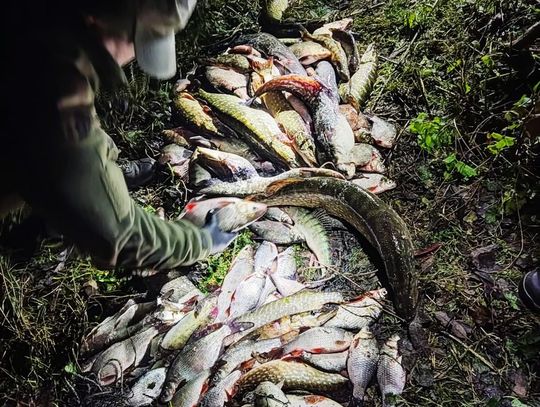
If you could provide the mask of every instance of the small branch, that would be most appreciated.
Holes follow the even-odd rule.
[[[517,50],[525,49],[532,45],[537,38],[540,37],[540,22],[537,22],[530,27],[520,36],[508,44],[508,47]]]

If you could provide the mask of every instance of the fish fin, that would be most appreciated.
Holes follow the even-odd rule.
[[[270,184],[266,189],[265,193],[268,195],[272,195],[276,193],[282,188],[288,185],[295,184],[296,184],[302,181],[302,178],[298,177],[294,177],[296,178],[290,178],[282,180],[275,181]]]
[[[251,67],[255,72],[264,77],[265,74],[271,73],[273,67],[274,61],[274,60],[273,56],[270,56],[267,60],[263,61],[257,60],[250,56],[248,56],[248,58]]]
[[[249,370],[253,368],[256,362],[256,360],[257,359],[253,358],[249,360],[241,363],[239,369],[245,371]]]
[[[236,333],[245,331],[253,327],[255,323],[251,322],[243,322],[233,321],[229,323],[229,326],[231,330],[231,334],[235,334]]]
[[[194,96],[187,92],[182,92],[181,97],[186,99],[193,100],[195,101],[196,99]]]
[[[281,348],[275,348],[263,354],[266,359],[271,360],[278,359],[282,357],[283,355],[283,349]]]
[[[312,348],[310,352],[311,353],[315,354],[328,353],[328,350],[326,348],[322,347],[317,347],[319,348]]]
[[[324,229],[328,230],[332,229],[332,220],[331,218],[326,211],[320,208],[313,210],[311,214],[314,218],[315,218],[320,222]]]

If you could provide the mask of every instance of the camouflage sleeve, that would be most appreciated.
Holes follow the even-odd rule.
[[[100,127],[93,105],[93,92],[87,78],[77,69],[62,74],[63,83],[70,86],[58,101],[59,123],[58,129],[40,143],[40,171],[32,171],[32,179],[27,179],[21,191],[24,198],[31,206],[41,212],[47,221],[60,232],[70,239],[81,249],[89,253],[97,264],[108,267],[121,266],[128,268],[148,267],[158,269],[172,268],[182,265],[189,265],[207,256],[211,247],[211,237],[206,231],[186,221],[168,222],[144,211],[130,198],[122,172],[115,162],[116,149],[112,146],[107,135]]]

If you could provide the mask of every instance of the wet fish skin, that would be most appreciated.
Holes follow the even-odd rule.
[[[314,327],[302,333],[292,341],[283,346],[283,350],[284,354],[301,354],[302,351],[313,353],[325,353],[340,352],[348,349],[353,338],[353,334],[352,333],[339,328],[325,327]]]
[[[255,253],[254,261],[255,265],[254,264],[255,271],[266,274],[274,268],[275,268],[275,261],[278,255],[278,250],[275,244],[270,242],[264,241],[260,245]]]
[[[181,302],[182,297],[188,296],[192,297],[202,295],[202,293],[193,283],[187,276],[180,276],[169,281],[162,286],[160,290],[160,296],[165,298],[170,301],[177,302]]]
[[[397,132],[396,127],[392,124],[376,116],[370,116],[370,120],[372,124],[370,133],[371,137],[378,146],[385,148],[392,148],[395,142],[397,136]]]
[[[303,290],[293,295],[270,302],[251,312],[241,316],[232,321],[232,325],[252,324],[251,327],[242,331],[230,338],[230,341],[234,341],[273,321],[278,320],[283,317],[295,314],[318,310],[324,305],[330,303],[339,303],[343,302],[343,295],[338,292],[314,292]]]
[[[282,391],[280,386],[269,381],[263,381],[255,388],[254,393],[255,400],[254,401],[254,407],[281,407],[290,405],[289,400],[283,391]]]
[[[304,209],[296,207],[287,207],[282,209],[284,209],[294,222],[294,227],[300,234],[304,236],[307,246],[316,256],[319,263],[322,267],[332,266],[330,241],[328,234],[324,226],[319,219],[317,213]]]
[[[212,116],[208,113],[208,109],[204,108],[189,92],[179,92],[174,99],[174,105],[178,113],[186,124],[194,128],[210,134],[221,134],[217,127]]]
[[[335,171],[323,168],[296,168],[271,177],[261,177],[254,179],[239,181],[232,183],[222,182],[218,182],[200,189],[199,193],[202,194],[215,196],[217,195],[221,196],[226,195],[240,197],[244,197],[250,195],[264,192],[270,185],[278,181],[285,181],[291,179],[315,177],[313,176],[328,177],[343,178],[343,175]]]
[[[318,79],[305,76],[291,74],[281,76],[268,81],[255,92],[254,97],[258,97],[269,91],[286,91],[300,98],[308,107],[311,113],[312,118],[315,131],[314,136],[318,161],[320,163],[332,162],[335,155],[335,146],[336,128],[338,120],[338,105],[335,99],[333,92]]]
[[[210,93],[200,89],[197,95],[207,102],[223,120],[227,124],[241,135],[246,143],[250,145],[256,152],[282,168],[293,167],[298,167],[299,163],[295,153],[291,146],[291,141],[282,133],[274,119],[267,112],[257,109],[251,108],[240,103],[241,99],[231,95]]]
[[[322,61],[317,64],[315,72],[317,76],[332,92],[333,97],[337,100],[339,99],[338,87],[334,69],[330,63],[326,61]]]
[[[254,252],[252,246],[248,245],[243,248],[236,256],[231,265],[223,281],[217,301],[218,313],[215,322],[223,322],[228,316],[228,312],[234,292],[239,284],[248,276],[254,272]]]
[[[340,389],[348,383],[348,379],[338,374],[323,372],[303,363],[297,362],[290,362],[279,360],[275,360],[263,364],[254,368],[246,373],[238,382],[239,392],[245,392],[257,387],[261,382],[268,381],[275,383],[283,382],[283,390],[299,390],[325,392],[330,392]]]
[[[353,183],[337,179],[322,177],[314,177],[307,179],[288,180],[271,184],[264,193],[250,196],[249,198],[273,206],[293,205],[308,208],[322,208],[330,215],[338,218],[348,223],[370,243],[377,251],[381,257],[385,267],[384,271],[390,294],[397,314],[409,322],[415,317],[418,300],[418,286],[412,239],[405,223],[397,213],[380,199]]]
[[[283,317],[262,326],[254,331],[252,335],[258,338],[264,339],[281,337],[282,342],[285,343],[292,340],[300,334],[300,329],[310,328],[323,325],[327,321],[335,314],[334,312],[316,313],[308,311],[306,312]]]
[[[223,339],[231,333],[231,329],[226,325],[196,341],[189,344],[182,349],[169,368],[166,381],[160,397],[160,402],[165,403],[171,400],[179,384],[185,381],[189,381],[203,371],[212,367],[217,360],[222,350],[223,344]]]
[[[205,200],[193,200],[188,203],[178,218],[187,220],[198,226],[202,227],[206,222],[207,215],[211,209],[216,209],[215,215],[220,229],[227,232],[235,232],[246,227],[263,216],[266,211],[266,205],[244,200],[238,200],[234,198],[216,198]]]
[[[254,354],[266,353],[271,351],[280,347],[282,343],[281,339],[278,336],[277,338],[261,339],[245,339],[230,346],[225,352],[220,359],[223,364],[215,374],[212,381],[214,381],[223,379],[231,373],[239,366],[252,358]]]
[[[332,29],[348,30],[352,26],[353,20],[352,18],[344,18],[344,19],[331,22],[325,24],[319,28],[313,31],[313,35],[325,35],[332,36]]]
[[[127,400],[127,404],[133,407],[146,406],[151,404],[159,395],[166,377],[166,373],[167,369],[164,367],[160,367],[149,371],[139,378],[131,388],[129,397]]]
[[[316,42],[312,41],[303,41],[291,45],[289,48],[293,53],[299,60],[303,65],[310,65],[316,62],[330,57],[332,52],[320,44]]]
[[[336,315],[325,324],[325,326],[332,327],[337,327],[352,330],[359,330],[372,324],[380,316],[383,307],[381,302],[385,297],[387,293],[386,289],[381,289],[373,290],[366,293],[357,299],[353,301],[339,305]]]
[[[345,371],[347,367],[348,349],[342,352],[328,353],[312,353],[303,351],[300,358],[306,362],[317,368],[325,371],[337,373]]]
[[[371,156],[370,161],[366,164],[362,166],[358,167],[358,170],[363,172],[386,173],[387,169],[384,163],[384,160],[381,154],[377,149],[372,146],[371,152]]]
[[[258,177],[258,173],[251,163],[246,159],[238,155],[201,147],[197,147],[194,152],[192,159],[198,162],[220,179],[229,182],[247,179],[254,177]]]
[[[350,31],[337,28],[333,28],[335,29],[331,29],[332,38],[336,40],[340,43],[346,54],[348,59],[348,63],[349,71],[353,73],[357,71],[361,58],[358,49],[355,38]]]
[[[235,318],[245,314],[256,308],[265,287],[267,276],[261,271],[253,273],[247,277],[239,284],[232,297],[228,314],[229,318]]]
[[[265,218],[272,221],[275,221],[288,224],[288,225],[292,225],[293,223],[292,219],[282,210],[276,207],[272,207],[274,208],[268,208],[268,209],[265,215]]]
[[[369,164],[371,160],[372,160],[374,156],[379,157],[380,154],[378,152],[374,147],[368,144],[364,143],[356,143],[351,150],[350,157],[352,162],[358,167],[363,167]]]
[[[235,71],[235,70],[223,68],[215,66],[208,66],[206,69],[205,75],[207,79],[214,87],[221,88],[233,93],[240,98],[244,100],[250,99],[247,92],[247,79],[245,75]]]
[[[116,382],[126,370],[132,367],[136,367],[142,359],[151,340],[158,334],[158,330],[152,326],[131,337],[120,342],[115,343],[100,354],[93,363],[91,370],[97,377],[98,383],[102,385],[108,385]]]
[[[305,70],[294,54],[283,44],[277,38],[270,34],[266,33],[259,33],[255,34],[241,35],[231,46],[243,44],[247,44],[264,53],[267,57],[272,56],[289,72],[301,75],[306,75]]]
[[[364,327],[354,338],[349,351],[349,356],[347,362],[347,369],[349,377],[353,385],[353,399],[352,404],[356,406],[362,405],[365,391],[368,385],[376,371],[379,352],[376,340],[368,328]]]
[[[234,70],[240,73],[245,74],[251,72],[251,67],[249,61],[245,55],[230,53],[225,53],[212,58],[205,58],[200,61],[206,65],[211,65],[223,68],[229,68]]]
[[[381,349],[377,367],[377,379],[381,391],[384,407],[394,405],[388,401],[387,397],[389,394],[396,395],[400,395],[403,391],[406,381],[406,373],[401,363],[403,357],[399,355],[398,342],[400,338],[396,333],[387,340]]]
[[[161,154],[158,160],[159,164],[164,165],[168,164],[173,165],[179,165],[183,164],[191,158],[192,152],[189,150],[176,144],[169,144],[162,149]]]
[[[234,393],[234,388],[236,384],[240,378],[242,373],[238,370],[231,373],[226,377],[221,380],[217,383],[205,394],[200,403],[201,407],[223,407],[225,404]]]
[[[377,68],[378,58],[377,53],[373,44],[370,44],[360,59],[360,63],[357,71],[352,76],[349,82],[342,83],[339,88],[341,98],[343,102],[351,104],[355,109],[359,111],[372,89],[377,77]]]
[[[250,230],[256,234],[261,239],[272,242],[276,244],[289,244],[300,243],[305,240],[304,236],[300,234],[291,226],[275,221],[264,220],[255,222],[249,226]]]
[[[374,194],[379,194],[392,189],[396,188],[397,185],[396,182],[386,177],[385,175],[376,173],[363,173],[357,178],[350,181],[368,191]]]
[[[301,33],[303,38],[319,43],[331,52],[330,59],[334,64],[342,81],[349,81],[350,75],[347,56],[341,44],[330,36],[324,35],[311,34],[304,29]]]
[[[265,0],[265,14],[268,19],[273,22],[279,22],[283,19],[283,14],[289,6],[289,0]]]
[[[206,369],[182,386],[175,394],[171,401],[172,406],[191,407],[195,407],[199,405],[199,401],[204,394],[205,394],[208,387],[208,382],[211,371],[210,369]]]
[[[334,142],[335,150],[334,155],[337,169],[344,174],[347,179],[351,179],[354,175],[357,167],[351,161],[351,150],[353,149],[355,140],[353,132],[345,116],[338,112],[338,119],[336,125]]]

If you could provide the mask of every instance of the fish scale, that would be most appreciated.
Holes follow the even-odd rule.
[[[349,348],[354,334],[339,328],[323,327],[314,327],[300,334],[299,336],[283,346],[283,351],[285,355],[298,351],[304,351],[312,353],[323,353],[340,352]]]
[[[304,29],[302,32],[302,38],[311,40],[320,44],[331,52],[330,60],[334,63],[337,69],[338,73],[340,77],[343,81],[349,81],[350,75],[348,64],[348,59],[346,54],[341,44],[330,36],[324,35],[313,35],[308,32]]]
[[[342,83],[339,87],[340,96],[344,103],[350,103],[358,112],[363,103],[364,103],[376,80],[377,74],[377,53],[373,44],[370,44],[360,59],[358,70],[353,74],[349,82]]]
[[[377,368],[378,354],[378,350],[377,343],[373,335],[367,328],[363,328],[354,338],[350,348],[347,363],[347,369],[349,377],[353,385],[353,406],[360,406],[363,402],[365,390],[370,382]]]
[[[290,362],[279,360],[275,360],[262,364],[247,372],[238,382],[239,391],[244,392],[252,389],[262,382],[269,381],[276,384],[283,382],[283,390],[299,390],[323,392],[329,392],[338,390],[342,388],[348,383],[348,379],[338,374],[323,372],[303,363],[297,362]]]
[[[388,394],[397,395],[401,394],[404,388],[406,380],[406,373],[401,363],[403,357],[399,355],[398,345],[399,337],[397,334],[393,335],[386,341],[381,350],[377,367],[377,377],[383,400],[383,406],[389,406],[387,398]]]

